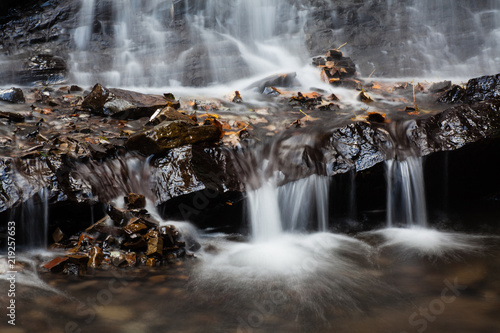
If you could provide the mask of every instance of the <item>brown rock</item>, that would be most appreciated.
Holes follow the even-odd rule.
[[[147,155],[161,153],[173,148],[185,145],[206,142],[217,142],[221,136],[221,130],[215,126],[211,125],[194,126],[187,122],[180,120],[174,121],[166,121],[156,126],[150,130],[134,135],[127,140],[127,147],[131,150],[135,150]]]
[[[146,200],[145,196],[140,194],[134,193],[129,193],[127,197],[123,198],[125,199],[125,203],[127,204],[129,209],[133,209],[135,208],[140,209],[145,207],[146,205]]]

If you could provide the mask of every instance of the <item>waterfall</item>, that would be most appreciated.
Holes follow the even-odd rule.
[[[248,205],[249,217],[251,225],[252,236],[255,241],[264,241],[274,239],[286,232],[304,232],[308,230],[314,230],[326,232],[328,228],[329,182],[329,177],[316,175],[312,175],[306,178],[295,181],[279,187],[276,184],[276,177],[263,182],[262,186],[257,189],[248,191]]]
[[[326,49],[348,42],[343,50],[355,60],[363,76],[376,69],[375,75],[394,77],[408,76],[445,77],[468,77],[498,72],[500,48],[500,6],[498,1],[484,1],[479,4],[464,0],[418,1],[414,0],[352,3],[337,1],[329,3],[283,0],[278,1],[262,0],[253,1],[239,0],[206,1],[126,0],[100,3],[94,0],[83,0],[72,32],[74,47],[71,57],[73,80],[80,84],[89,85],[100,82],[106,85],[128,87],[203,86],[228,83],[243,78],[280,72],[300,71],[311,62],[309,57],[324,53]]]
[[[422,161],[422,157],[409,157],[404,161],[391,160],[386,162],[387,182],[387,226],[391,227],[396,224],[405,224],[409,227],[417,226],[426,228],[427,224],[427,216],[423,170]]]

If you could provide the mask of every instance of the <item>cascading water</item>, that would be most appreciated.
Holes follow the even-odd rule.
[[[306,1],[244,1],[199,1],[129,0],[100,3],[93,0],[83,0],[73,34],[75,49],[72,55],[73,79],[81,84],[90,85],[98,82],[113,86],[157,87],[174,86],[204,86],[229,82],[246,77],[288,71],[313,72],[312,68],[305,70],[304,65],[309,63],[309,57],[346,42],[345,50],[353,57],[360,67],[361,73],[367,75],[375,68],[377,75],[393,77],[398,76],[467,77],[497,73],[499,60],[500,6],[494,1],[472,4],[463,0],[424,1],[407,0],[400,2],[389,1],[382,3],[367,0],[361,4],[351,4],[340,1],[328,5]],[[367,44],[371,47],[370,60],[364,51]]]
[[[408,157],[405,161],[390,160],[386,161],[387,181],[387,223],[388,227],[403,223],[409,227],[416,226],[425,228],[427,225],[427,212],[425,198],[424,180],[422,162],[422,158],[418,157]]]
[[[255,241],[267,241],[275,239],[283,235],[284,232],[303,232],[311,229],[326,233],[328,226],[328,201],[329,177],[316,175],[313,175],[306,178],[278,187],[274,180],[265,180],[260,188],[248,192],[248,204],[249,216],[252,228],[252,235]]]

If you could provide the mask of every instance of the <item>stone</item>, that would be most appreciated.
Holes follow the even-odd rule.
[[[140,194],[134,193],[129,193],[124,199],[125,203],[128,207],[130,209],[138,209],[145,208],[146,206],[146,200],[145,196]]]
[[[193,125],[197,125],[197,122],[190,117],[178,111],[174,107],[168,106],[162,109],[158,109],[148,122],[154,125],[157,125],[164,121],[169,121],[180,120],[184,121]]]
[[[68,257],[56,257],[49,262],[43,265],[42,267],[47,269],[55,273],[63,271],[64,267],[64,264],[68,261]]]
[[[0,89],[0,101],[2,101],[12,103],[16,103],[20,104],[25,103],[25,98],[22,89],[13,87],[12,88],[6,89]]]
[[[463,101],[465,94],[465,89],[460,86],[456,85],[453,85],[450,89],[445,92],[438,98],[438,102],[445,103],[460,103]]]
[[[4,118],[17,123],[26,121],[25,120],[25,116],[22,115],[22,114],[11,112],[6,112],[0,111],[0,118]]]
[[[246,89],[257,88],[260,93],[263,93],[266,87],[292,87],[297,85],[296,75],[295,71],[290,73],[271,75],[252,84]]]
[[[93,246],[90,251],[89,254],[89,259],[87,265],[87,266],[92,268],[96,268],[100,266],[104,259],[104,255],[102,250],[101,248],[97,246]]]
[[[98,115],[111,117],[121,119],[138,119],[144,117],[151,117],[157,110],[167,107],[169,103],[164,96],[148,95],[121,89],[108,89],[97,83],[90,93],[86,96],[82,102],[82,108],[87,109]]]
[[[137,233],[141,231],[147,230],[148,228],[145,224],[140,222],[141,221],[136,221],[138,222],[131,223],[124,227],[123,228],[124,232],[130,235]]]
[[[157,230],[150,230],[152,231],[148,232],[147,237],[148,245],[146,253],[145,253],[147,256],[156,255],[161,257],[163,253],[163,249],[164,245],[162,236],[161,238]]]
[[[374,102],[373,101],[373,100],[365,91],[361,91],[358,95],[358,99],[363,102],[366,103]]]
[[[274,87],[268,87],[266,86],[262,92],[263,95],[271,96],[275,97],[281,95],[281,92],[277,89]]]
[[[441,82],[434,83],[429,87],[429,91],[432,93],[437,93],[446,91],[446,90],[450,89],[452,84],[451,81],[443,81]]]
[[[180,120],[174,121],[166,121],[149,130],[136,134],[130,137],[127,142],[127,146],[129,150],[138,151],[146,155],[157,154],[163,153],[167,150],[189,144],[202,143],[204,142],[213,144],[219,140],[222,134],[221,130],[217,126],[210,125],[194,126],[187,122]]]
[[[468,81],[467,86],[465,90],[465,94],[463,99],[465,103],[473,103],[486,100],[493,99],[500,99],[500,73],[495,75],[484,76],[472,79]]]
[[[64,59],[58,56],[51,54],[37,54],[37,55],[30,57],[24,65],[24,69],[21,73],[21,82],[26,83],[31,83],[38,82],[46,84],[55,84],[63,82],[65,79],[68,71],[68,67]]]

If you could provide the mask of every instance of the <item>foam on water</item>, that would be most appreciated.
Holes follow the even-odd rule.
[[[211,238],[209,242],[212,250],[201,255],[201,261],[192,274],[191,285],[196,288],[213,293],[215,298],[224,295],[224,300],[229,303],[238,299],[256,300],[256,298],[268,297],[277,292],[281,298],[287,302],[294,302],[298,308],[306,308],[315,311],[320,315],[326,304],[352,309],[359,309],[372,295],[367,294],[365,290],[375,290],[375,294],[381,290],[391,290],[379,281],[374,273],[370,259],[372,249],[369,245],[351,237],[326,233],[314,233],[312,234],[288,234],[266,242],[252,243],[239,243],[227,241],[221,238],[215,239]]]
[[[482,246],[485,237],[460,233],[439,231],[434,229],[424,228],[415,226],[408,228],[390,228],[364,233],[363,232],[362,237],[371,236],[376,236],[382,239],[378,245],[378,249],[388,248],[397,250],[398,256],[404,258],[413,256],[430,257],[453,257],[458,256],[464,253],[470,253],[480,251],[485,247]]]

